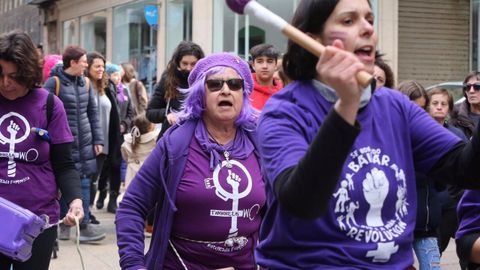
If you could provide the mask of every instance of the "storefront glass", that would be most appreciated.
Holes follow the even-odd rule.
[[[280,31],[254,18],[247,16],[239,15],[230,10],[223,0],[214,0],[213,37],[213,52],[228,51],[233,52],[247,59],[249,51],[244,48],[250,48],[261,43],[269,43],[278,48],[281,52],[285,52],[287,47],[287,39],[282,35]],[[261,0],[261,4],[288,22],[290,22],[296,8],[300,1],[298,0],[284,0],[280,6],[278,0]],[[371,0],[373,13],[377,14],[378,6],[378,0]]]
[[[156,56],[157,34],[157,28],[149,25],[145,19],[144,8],[147,5],[156,5],[155,1],[141,1],[113,8],[113,27],[112,62],[117,63],[130,62],[135,68],[138,74],[137,78],[143,82],[147,88],[150,95],[156,79]]]
[[[192,0],[167,0],[166,11],[166,55],[167,61],[169,61],[176,48],[181,41],[186,40],[192,40]]]
[[[472,38],[471,36],[472,45],[471,43],[472,57],[472,69],[475,70],[480,70],[480,62],[479,58],[480,50],[480,43],[479,41],[480,37],[479,33],[480,29],[480,21],[479,17],[480,7],[480,0],[476,0],[472,1],[472,6],[471,10],[472,14],[471,32]]]
[[[106,55],[106,11],[101,11],[96,13],[80,17],[80,26],[81,36],[80,38],[81,42],[81,46],[89,52],[92,51],[96,51],[102,54],[102,55]]]
[[[260,43],[269,43],[273,45],[283,52],[287,49],[287,40],[280,32],[280,31],[269,25],[267,25],[257,19],[250,16],[245,16],[239,15],[230,10],[223,0],[214,0],[214,27],[213,48],[214,52],[225,51],[233,52],[243,57],[248,58],[248,49]],[[290,21],[300,0],[289,0],[282,2],[282,6],[278,4],[278,0],[263,0],[261,4],[287,21]],[[223,31],[228,29],[230,31]]]
[[[78,39],[76,18],[71,20],[68,20],[63,22],[63,47],[70,44],[78,44]]]

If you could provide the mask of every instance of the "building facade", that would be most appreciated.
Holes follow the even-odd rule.
[[[286,49],[287,40],[280,32],[252,17],[238,15],[229,10],[224,0],[85,0],[29,0],[30,4],[37,4],[43,21],[40,31],[43,35],[43,44],[47,53],[59,52],[67,44],[78,44],[88,50],[95,50],[105,55],[107,59],[115,63],[130,62],[136,67],[140,78],[150,87],[160,75],[178,43],[182,40],[191,40],[199,44],[206,53],[225,51],[234,52],[248,59],[248,48],[263,42],[272,43],[282,51]],[[417,80],[426,86],[443,81],[461,80],[469,70],[479,69],[478,21],[479,0],[370,0],[376,17],[375,25],[379,38],[378,49],[382,52],[395,73],[397,82],[409,79]],[[262,4],[289,22],[300,0],[257,0]],[[155,7],[158,15],[156,25],[150,25],[145,18],[146,6]],[[25,0],[10,0],[14,2],[21,2]]]
[[[27,5],[28,0],[0,0],[0,33],[7,32],[14,29],[21,29],[29,33],[32,38],[37,44],[41,44],[43,42],[42,33],[43,30],[42,23],[43,20],[41,12],[37,7],[31,5]]]

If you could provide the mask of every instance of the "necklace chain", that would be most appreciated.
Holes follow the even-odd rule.
[[[205,128],[210,138],[214,140],[214,142],[220,146],[224,147],[225,144],[221,144],[210,132],[208,129],[209,128]]]
[[[213,139],[217,145],[219,145],[223,150],[223,154],[225,158],[226,163],[226,167],[228,168],[232,168],[232,165],[230,161],[230,156],[229,149],[225,149],[225,145],[224,144],[220,144],[216,138],[212,135],[208,129],[209,128],[206,128],[207,132],[209,135],[209,137]]]

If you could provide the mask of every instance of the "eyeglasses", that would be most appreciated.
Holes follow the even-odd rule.
[[[223,87],[224,83],[226,83],[230,90],[235,91],[237,91],[243,89],[244,83],[243,79],[237,79],[239,78],[235,79],[223,80],[218,79],[214,79],[206,80],[206,84],[209,90],[213,92],[220,91]]]
[[[465,83],[467,84],[463,84],[463,91],[466,92],[470,90],[473,85],[474,90],[476,91],[480,91],[480,83],[475,83],[471,84],[469,83]]]

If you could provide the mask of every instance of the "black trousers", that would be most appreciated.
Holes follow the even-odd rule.
[[[121,167],[121,162],[119,162],[118,157],[112,157],[111,155],[107,155],[103,162],[100,175],[98,181],[98,191],[102,191],[107,189],[107,181],[109,185],[109,191],[119,193],[120,189],[121,181],[120,177]]]
[[[461,238],[456,240],[456,246],[457,256],[459,257],[460,261],[461,269],[464,270],[479,270],[480,268],[480,264],[477,264],[470,262],[470,257],[472,250],[472,248],[476,240],[480,237],[480,233],[470,233],[472,234],[467,234],[462,236]]]
[[[449,209],[442,210],[442,217],[437,232],[438,238],[438,242],[440,253],[441,255],[445,251],[450,241],[450,239],[455,238],[455,234],[458,228],[458,224],[456,212],[456,208],[451,208]]]
[[[53,226],[40,234],[34,241],[32,247],[32,255],[30,259],[25,262],[21,262],[13,260],[9,257],[0,254],[0,270],[9,270],[13,263],[13,270],[48,270],[52,254],[53,248],[57,234],[57,226]]]

